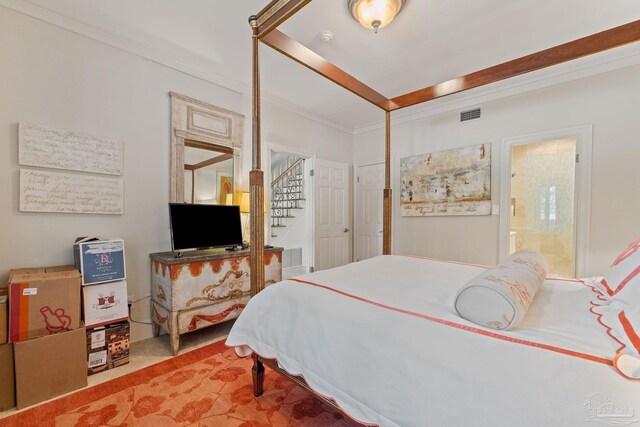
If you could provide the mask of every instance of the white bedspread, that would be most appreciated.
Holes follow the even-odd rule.
[[[588,310],[595,295],[589,287],[577,281],[546,280],[523,322],[510,331],[492,331],[466,321],[455,313],[453,299],[461,285],[478,273],[483,267],[405,256],[383,256],[334,269],[306,275],[270,286],[251,300],[231,330],[227,343],[244,356],[254,351],[266,358],[276,358],[280,366],[291,374],[300,375],[320,394],[334,399],[347,414],[364,423],[385,426],[537,426],[627,425],[640,419],[640,383],[624,379],[610,365],[618,347]]]

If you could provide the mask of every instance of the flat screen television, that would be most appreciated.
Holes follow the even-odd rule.
[[[241,218],[239,206],[195,204],[185,204],[169,203],[172,244],[172,250],[177,251],[188,249],[199,249],[239,245],[242,245],[242,235]]]

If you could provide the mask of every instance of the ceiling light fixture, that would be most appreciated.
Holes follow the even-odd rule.
[[[378,29],[383,28],[389,24],[400,11],[406,2],[406,0],[348,0],[348,8],[353,18],[366,28],[372,29],[377,33]]]

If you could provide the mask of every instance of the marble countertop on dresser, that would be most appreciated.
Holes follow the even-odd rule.
[[[160,262],[169,265],[203,261],[207,261],[213,259],[246,256],[250,255],[250,250],[249,248],[236,251],[229,251],[224,248],[211,248],[213,249],[195,250],[181,252],[177,251],[170,251],[166,252],[152,253],[149,255],[151,260]],[[285,249],[281,247],[265,247],[264,252],[269,253],[279,252]],[[176,256],[179,252],[181,256]]]

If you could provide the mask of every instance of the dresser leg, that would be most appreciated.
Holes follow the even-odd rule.
[[[253,366],[252,370],[253,384],[254,396],[258,397],[262,395],[264,390],[264,379],[265,369],[262,362],[258,358],[258,357],[255,353],[252,355],[253,361]]]
[[[153,337],[155,338],[159,337],[161,329],[161,326],[158,324],[152,321],[152,329]]]
[[[180,335],[176,332],[172,331],[170,336],[171,340],[171,344],[174,355],[175,356],[177,356],[179,351],[179,341]]]

